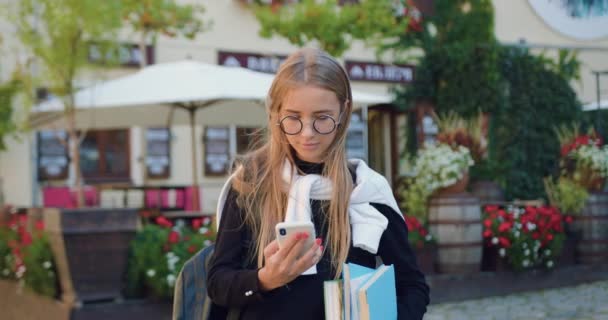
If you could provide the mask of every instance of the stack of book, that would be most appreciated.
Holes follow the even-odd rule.
[[[348,263],[343,266],[342,278],[337,280],[324,281],[325,316],[326,320],[377,320],[375,319],[388,320],[397,319],[397,310],[395,276],[393,265],[383,265],[375,269],[365,267],[352,263]]]

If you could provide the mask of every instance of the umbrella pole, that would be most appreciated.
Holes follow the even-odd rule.
[[[195,117],[196,109],[192,108],[188,109],[190,121],[191,139],[192,164],[193,183],[192,186],[192,207],[194,211],[198,211],[200,209],[199,204],[199,192],[200,194],[198,179],[198,167],[196,151],[196,145],[195,122]]]

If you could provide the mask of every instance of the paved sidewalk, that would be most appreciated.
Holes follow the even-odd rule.
[[[608,281],[601,281],[592,283],[569,287],[517,294],[451,303],[438,304],[429,306],[429,310],[425,316],[424,320],[508,320],[514,319],[529,320],[543,319],[576,320],[608,320]]]

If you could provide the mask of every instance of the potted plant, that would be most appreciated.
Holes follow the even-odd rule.
[[[559,257],[565,237],[564,223],[572,221],[570,217],[563,216],[556,207],[548,206],[539,207],[525,206],[500,206],[488,205],[483,208],[483,234],[485,247],[494,250],[486,250],[485,254],[497,253],[496,270],[510,269],[516,271],[521,271],[536,268],[554,268]]]
[[[154,219],[154,223],[146,223],[142,230],[138,232],[131,244],[131,250],[128,269],[128,295],[144,295],[157,299],[169,299],[173,296],[175,281],[185,262],[202,248],[211,244],[215,237],[215,233],[211,223],[213,219],[206,217],[193,219],[188,223],[182,219],[178,219],[175,223],[161,216]]]
[[[427,227],[414,216],[409,216],[405,215],[405,220],[408,230],[408,242],[416,254],[418,266],[423,273],[428,274],[435,273],[434,267],[437,255],[437,246],[434,238],[428,231]]]

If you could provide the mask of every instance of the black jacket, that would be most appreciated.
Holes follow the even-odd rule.
[[[249,263],[244,269],[242,266],[252,245],[252,236],[249,227],[243,222],[244,212],[236,204],[236,191],[230,190],[224,207],[217,237],[215,252],[211,260],[208,276],[208,295],[214,303],[211,312],[210,319],[225,319],[225,307],[241,307],[241,319],[324,319],[323,281],[333,279],[335,272],[330,264],[328,249],[317,266],[317,274],[300,276],[287,285],[268,292],[261,292],[258,285],[257,268],[256,263]],[[371,204],[388,219],[388,226],[382,235],[377,254],[385,265],[394,264],[395,268],[399,319],[415,320],[422,319],[429,301],[429,290],[424,276],[417,267],[414,254],[408,243],[406,225],[400,214],[385,205],[373,203]],[[372,268],[376,267],[376,256],[368,252],[351,246],[347,261]],[[327,227],[322,223],[322,200],[311,200],[312,213],[317,236],[326,239]],[[298,161],[297,165],[304,173],[320,173],[322,168],[318,165]]]

